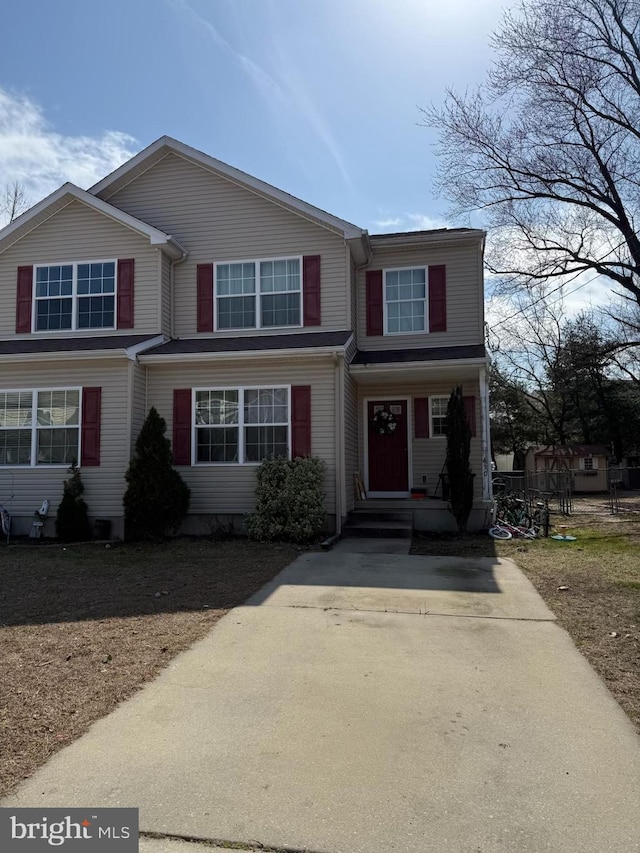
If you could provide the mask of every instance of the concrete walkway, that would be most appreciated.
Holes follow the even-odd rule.
[[[139,806],[143,853],[188,853],[184,839],[200,839],[223,848],[301,850],[328,853],[594,853],[640,851],[640,743],[630,723],[519,569],[510,561],[408,556],[406,542],[344,541],[329,553],[303,555],[246,604],[230,612],[203,640],[177,658],[159,678],[59,754],[1,804],[5,806]]]

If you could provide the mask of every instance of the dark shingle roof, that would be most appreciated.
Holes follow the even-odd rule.
[[[102,337],[96,336],[73,338],[54,337],[50,338],[36,338],[0,341],[0,355],[12,355],[36,353],[43,353],[126,349],[158,336],[157,335],[146,335],[114,335]]]
[[[478,358],[483,358],[487,355],[483,344],[477,345],[451,346],[411,349],[372,351],[358,351],[353,361],[356,365],[401,363],[405,362],[432,361]]]
[[[607,456],[611,453],[605,445],[589,444],[570,444],[568,445],[558,445],[540,446],[534,449],[534,456],[551,457],[602,456]]]
[[[144,352],[145,357],[180,354],[244,352],[321,347],[343,347],[353,333],[349,330],[341,331],[297,333],[274,335],[219,338],[205,337],[173,340]]]

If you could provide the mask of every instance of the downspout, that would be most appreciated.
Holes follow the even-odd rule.
[[[134,403],[134,376],[135,366],[137,362],[137,357],[128,360],[127,369],[127,418],[128,426],[127,451],[127,459],[130,460],[133,454],[133,444],[134,440],[132,432],[132,428],[134,417],[133,411]]]
[[[335,353],[333,357],[334,363],[334,407],[335,459],[335,530],[336,536],[340,536],[342,529],[343,488],[344,456],[344,410],[342,369],[344,358],[342,354]]]
[[[351,317],[352,323],[351,328],[355,336],[357,342],[360,316],[360,301],[358,297],[358,280],[360,272],[370,266],[373,260],[373,251],[370,242],[368,233],[366,233],[366,248],[367,256],[365,261],[359,264],[354,264],[354,280],[352,284],[355,289],[355,298],[356,318]]]
[[[188,253],[189,252],[183,251],[182,256],[171,261],[170,279],[170,338],[175,340],[175,267],[187,260]]]

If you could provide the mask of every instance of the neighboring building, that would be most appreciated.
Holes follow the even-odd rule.
[[[314,454],[325,461],[329,528],[339,528],[354,504],[354,472],[360,472],[368,497],[408,498],[414,486],[434,494],[445,459],[444,419],[448,395],[461,383],[473,432],[471,462],[475,476],[474,524],[483,524],[490,496],[488,400],[483,332],[483,231],[461,229],[373,235],[170,138],[163,137],[86,192],[67,183],[0,232],[0,482],[12,480],[14,530],[26,533],[43,498],[50,498],[49,533],[70,460],[79,460],[91,517],[111,520],[115,535],[123,535],[124,476],[139,429],[151,405],[167,420],[176,466],[192,491],[191,511],[185,530],[210,531],[213,518],[241,516],[253,509],[256,465],[269,453]],[[419,527],[446,526],[448,514],[434,502],[421,506]],[[379,409],[392,413],[398,427],[390,436],[376,433],[371,422]]]
[[[531,482],[532,475],[546,475],[542,477],[548,484],[543,490],[550,491],[558,491],[559,473],[569,472],[572,491],[578,492],[599,492],[608,490],[607,468],[609,452],[605,445],[575,445],[551,445],[530,447],[526,454],[525,465],[528,481]]]

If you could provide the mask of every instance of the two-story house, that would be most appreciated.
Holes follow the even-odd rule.
[[[43,498],[51,500],[50,531],[69,463],[79,461],[91,517],[111,519],[114,534],[123,535],[124,476],[145,414],[154,405],[167,422],[176,466],[192,491],[191,511],[184,530],[208,532],[214,519],[239,518],[253,509],[256,467],[268,454],[316,455],[325,461],[328,527],[338,530],[357,499],[353,475],[359,473],[369,498],[408,499],[414,486],[434,495],[445,458],[444,420],[448,396],[455,385],[463,385],[472,432],[472,463],[477,491],[472,524],[483,525],[490,495],[487,381],[483,333],[483,231],[460,229],[374,235],[172,139],[163,137],[86,192],[67,183],[0,232],[0,503],[11,489],[14,531],[26,533]],[[417,527],[440,528],[452,523],[444,503],[416,502]]]

